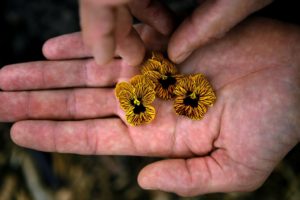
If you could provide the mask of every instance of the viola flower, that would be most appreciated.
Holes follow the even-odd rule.
[[[156,94],[159,98],[166,99],[172,99],[174,96],[173,90],[175,89],[176,84],[178,81],[182,76],[178,74],[178,72],[174,64],[168,60],[169,59],[164,58],[162,54],[158,52],[151,52],[152,56],[143,63],[141,67],[141,72],[152,80],[156,87],[155,88]]]
[[[115,90],[115,94],[119,102],[122,109],[125,113],[127,122],[131,125],[134,126],[145,124],[151,122],[154,118],[156,113],[155,108],[151,105],[155,98],[154,83],[146,77],[142,75],[137,75],[132,78],[129,83],[123,82],[117,84]]]
[[[166,71],[173,74],[177,74],[178,73],[176,68],[174,64],[164,57],[162,53],[154,51],[152,51],[151,54],[147,60],[142,63],[141,68],[142,75],[149,71],[156,71],[160,73],[163,71]]]
[[[153,62],[154,61],[161,62],[162,64],[162,62],[167,60],[168,62],[167,58],[166,60],[164,56],[161,52],[155,51],[151,51],[148,56],[147,54],[146,57],[147,59],[148,57],[147,61]]]
[[[216,99],[216,97],[211,85],[208,81],[203,74],[196,74],[194,75],[189,75],[181,79],[178,83],[174,91],[177,96],[174,102],[174,106],[175,112],[179,115],[183,115],[195,120],[199,120],[203,118],[204,114],[207,112],[208,108],[212,106]]]

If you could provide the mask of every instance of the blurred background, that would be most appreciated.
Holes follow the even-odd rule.
[[[254,192],[246,193],[212,194],[191,198],[183,198],[172,194],[156,191],[145,191],[138,187],[136,179],[139,170],[148,163],[153,162],[154,158],[131,157],[121,156],[85,156],[66,154],[47,153],[35,151],[19,147],[12,143],[9,134],[11,124],[0,123],[0,200],[29,200],[33,199],[40,200],[92,200],[96,199],[107,200],[181,200],[185,199],[196,200],[216,199],[221,200],[250,200],[254,199],[275,200],[300,200],[300,145],[296,146],[277,167],[261,188]],[[7,64],[37,60],[45,60],[41,52],[41,48],[44,41],[55,36],[79,30],[78,5],[76,0],[0,0],[0,67]],[[279,0],[261,11],[254,14],[273,18],[300,25],[300,15],[298,11],[297,1],[291,0]],[[173,9],[182,13],[188,13],[193,7],[195,2],[191,0],[182,1],[171,0],[166,1]]]

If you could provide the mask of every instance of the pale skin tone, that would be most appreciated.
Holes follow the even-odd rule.
[[[135,66],[141,63],[144,57],[145,51],[145,47],[143,42],[139,35],[132,26],[132,15],[143,22],[148,24],[148,28],[152,28],[156,30],[161,34],[166,36],[170,34],[174,27],[173,15],[160,1],[152,0],[89,0],[80,0],[80,20],[82,29],[83,41],[94,57],[96,62],[101,65],[109,62],[116,56],[120,56],[127,64]]]
[[[11,129],[11,136],[14,142],[22,146],[39,150],[83,154],[156,156],[168,158],[151,164],[142,169],[138,177],[139,185],[146,189],[156,189],[176,193],[180,195],[189,196],[215,192],[252,191],[261,185],[280,161],[299,141],[300,136],[299,125],[300,113],[299,109],[300,99],[300,28],[265,19],[255,19],[244,23],[228,33],[225,37],[198,50],[179,67],[183,73],[204,73],[211,82],[217,97],[216,102],[201,121],[194,121],[175,114],[172,108],[172,101],[155,100],[154,105],[157,111],[157,116],[151,124],[138,127],[129,126],[124,119],[124,113],[120,110],[112,88],[117,82],[126,80],[138,72],[137,68],[129,66],[122,60],[114,60],[109,65],[97,66],[94,60],[83,58],[91,54],[83,45],[80,34],[65,35],[48,41],[44,47],[44,55],[57,61],[42,61],[18,64],[7,66],[0,70],[0,86],[3,91],[0,94],[0,121],[5,122],[16,122]],[[62,58],[71,59],[58,61]]]
[[[80,0],[80,12],[81,26],[83,34],[83,40],[98,64],[102,65],[108,63],[116,56],[122,57],[124,61],[131,65],[136,65],[140,64],[144,56],[145,48],[141,39],[132,26],[132,15],[149,26],[147,28],[152,28],[158,31],[161,35],[167,36],[172,33],[168,47],[168,53],[171,60],[176,63],[181,63],[192,53],[206,44],[224,35],[233,27],[249,15],[271,3],[271,0],[198,0],[198,5],[194,10],[191,15],[185,18],[174,32],[175,25],[173,15],[163,4],[164,1],[154,0]]]

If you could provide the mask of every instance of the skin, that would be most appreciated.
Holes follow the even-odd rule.
[[[168,158],[151,164],[141,170],[138,177],[139,185],[146,189],[156,189],[176,193],[183,196],[189,196],[217,192],[251,191],[259,187],[266,179],[278,163],[300,140],[299,122],[300,116],[299,106],[300,100],[300,28],[267,19],[253,19],[241,24],[224,37],[194,52],[180,67],[183,73],[203,73],[207,76],[216,92],[217,100],[215,104],[206,114],[203,120],[194,121],[181,116],[176,116],[172,107],[172,101],[163,101],[156,99],[154,105],[157,111],[156,119],[148,125],[133,127],[126,124],[123,113],[120,109],[112,88],[117,82],[126,80],[137,73],[137,69],[129,66],[122,60],[113,60],[110,65],[98,67],[93,59],[79,58],[84,57],[89,53],[85,48],[73,48],[82,43],[80,34],[67,35],[50,40],[44,47],[44,56],[58,59],[51,61],[41,61],[11,65],[0,69],[0,86],[3,91],[0,94],[0,120],[4,122],[16,122],[11,129],[11,136],[14,142],[22,146],[43,151],[84,154],[156,156]],[[70,60],[58,60],[67,56]],[[46,89],[60,88],[57,90]]]
[[[141,63],[144,57],[145,49],[143,42],[135,30],[132,25],[132,16],[147,24],[159,32],[164,35],[169,35],[173,29],[174,24],[172,14],[160,1],[154,0],[113,0],[80,0],[80,18],[83,38],[84,42],[94,57],[97,63],[100,65],[106,64],[112,60],[115,55],[119,56],[130,65],[135,66]]]
[[[134,16],[159,32],[166,36],[172,33],[175,24],[171,12],[161,3],[164,1],[154,0],[80,0],[80,12],[81,26],[83,34],[83,40],[99,65],[105,64],[111,61],[115,55],[122,57],[129,65],[135,66],[141,63],[145,52],[145,48],[141,39],[132,27],[132,16]],[[232,28],[252,13],[271,3],[273,0],[198,0],[199,4],[195,9],[190,16],[186,17],[172,35],[168,48],[168,53],[171,60],[176,63],[182,63],[190,54],[206,44],[226,34]]]
[[[264,7],[272,2],[272,0],[248,0],[244,1],[236,0],[198,0],[199,6],[194,10],[192,14],[183,20],[183,21],[173,34],[170,40],[168,48],[168,53],[171,60],[176,63],[181,63],[190,55],[195,51],[201,47],[221,37],[227,33],[227,32],[252,13]]]

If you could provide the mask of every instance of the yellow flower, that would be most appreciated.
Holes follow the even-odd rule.
[[[151,55],[141,66],[141,70],[142,74],[144,74],[149,71],[156,71],[160,73],[164,72],[167,73],[176,74],[178,73],[176,68],[174,64],[164,57],[162,53],[154,51],[153,52],[152,50]]]
[[[162,61],[166,60],[164,56],[161,52],[157,51],[151,51],[150,54],[151,54],[149,59],[150,59],[162,62]]]
[[[183,115],[195,120],[202,119],[208,108],[212,106],[216,99],[216,97],[211,85],[208,81],[203,74],[197,74],[193,75],[189,75],[181,79],[178,83],[174,91],[177,97],[175,98],[174,105],[175,112],[179,115]]]
[[[155,85],[156,86],[155,88],[156,94],[159,98],[166,99],[170,99],[174,97],[174,95],[173,91],[175,88],[175,86],[178,81],[182,76],[178,74],[178,72],[174,64],[168,60],[169,59],[164,58],[162,54],[158,52],[151,52],[151,57],[144,62],[141,67],[141,73],[149,77]]]
[[[127,122],[131,125],[135,126],[151,122],[154,118],[156,113],[155,108],[151,105],[155,98],[154,84],[146,77],[142,75],[137,75],[132,78],[129,83],[123,82],[117,84],[115,90],[115,94],[119,102],[122,109],[125,113]]]

